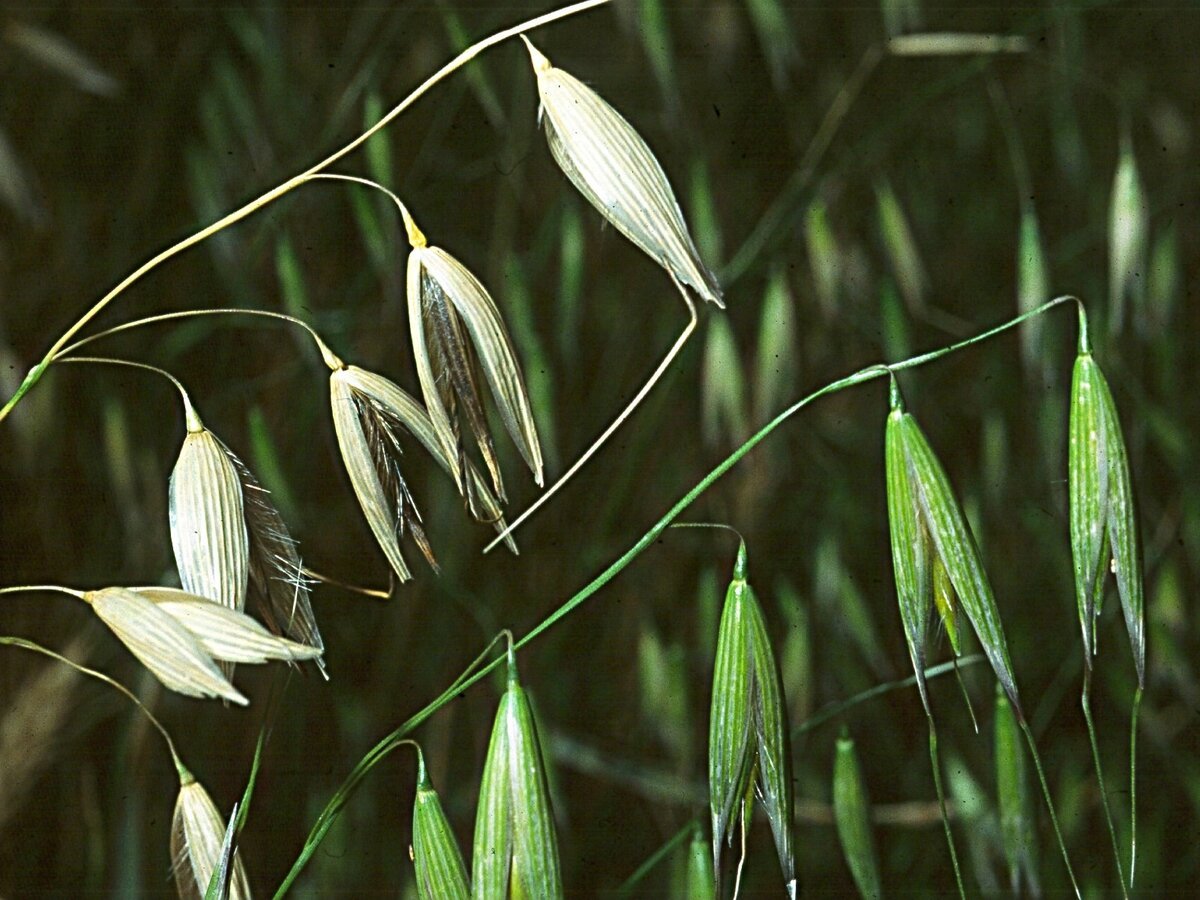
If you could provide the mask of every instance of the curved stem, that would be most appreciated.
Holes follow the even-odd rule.
[[[932,770],[941,819],[950,854],[960,899],[965,900],[966,896],[959,862],[949,820],[940,770],[940,761],[936,728],[932,715],[926,710],[929,732],[929,746]]]
[[[821,397],[940,357],[944,352],[936,352],[888,366],[884,364],[872,365],[832,382],[802,398],[778,414],[705,476],[679,500],[621,556],[514,644],[514,651],[527,645],[571,613],[612,580],[655,541],[694,501],[789,418]],[[383,738],[354,768],[339,791],[318,817],[297,859],[275,895],[276,900],[284,895],[311,857],[344,806],[343,794],[353,789],[374,764],[376,757],[386,753],[394,742],[412,731],[453,699],[495,670],[502,663],[499,657],[470,674],[495,643],[495,637],[481,655],[441,694]],[[1029,317],[1045,312],[1069,300],[1079,303],[1075,297],[1061,297],[975,337],[954,345],[953,349],[960,349],[1016,326]]]
[[[263,317],[285,321],[303,328],[313,338],[326,365],[335,370],[341,368],[344,364],[310,325],[297,317],[273,311],[242,308],[224,308],[218,309],[186,310],[146,317],[121,324],[86,337],[57,352],[51,362],[65,361],[64,356],[92,342],[111,335],[155,323],[209,315],[243,315]]]
[[[39,363],[33,367],[15,393],[0,410],[1,422],[37,381],[57,354],[78,332],[120,294],[146,274],[174,256],[247,217],[274,201],[350,153],[391,122],[431,88],[485,50],[514,36],[564,18],[607,4],[611,0],[584,0],[527,20],[517,25],[498,32],[468,47],[430,76],[377,122],[343,147],[301,173],[292,177],[216,221],[158,253],[131,272],[91,307],[57,339]]]
[[[416,743],[406,737],[414,726],[398,728],[377,743],[357,764],[322,811],[311,829],[300,854],[274,894],[275,900],[283,897],[290,888],[360,783],[373,768],[396,748],[407,743]],[[469,677],[492,650],[496,643],[506,635],[511,639],[511,633],[506,629],[492,639],[484,649],[443,693],[439,699],[444,703],[456,696],[498,666],[504,657],[496,658],[473,677]]]
[[[181,775],[187,771],[181,761],[172,738],[160,721],[150,711],[141,700],[122,684],[109,676],[74,661],[32,641],[16,637],[0,636],[0,645],[14,646],[42,654],[66,665],[85,675],[90,676],[107,684],[120,692],[136,705],[163,737],[177,770]]]
[[[725,523],[695,522],[685,522],[681,523],[675,523],[670,526],[671,529],[703,529],[726,530],[737,536],[742,543],[745,543],[745,538],[739,530],[732,526]]]
[[[1067,870],[1073,889],[1077,898],[1081,898],[1081,893],[1067,851],[1046,779],[1038,750],[1028,723],[1020,712],[1014,708],[1020,725],[1026,737],[1049,813],[1063,860]]]
[[[58,585],[20,585],[16,586],[0,587],[0,594],[5,594],[23,592],[48,592],[63,593],[74,597],[78,599],[83,599],[84,592]]]
[[[91,363],[124,366],[153,372],[165,378],[172,383],[179,392],[181,396],[189,432],[201,430],[202,426],[199,417],[192,404],[188,393],[179,380],[169,372],[162,368],[141,362],[105,357],[76,357],[64,358],[60,357],[54,361],[60,363]]]
[[[1137,782],[1136,772],[1137,750],[1137,725],[1143,694],[1143,688],[1139,686],[1135,693],[1131,715],[1130,734],[1130,763],[1131,767],[1130,786],[1131,850],[1129,884],[1133,887],[1136,862],[1137,804],[1136,786]]]
[[[1081,703],[1089,736],[1093,760],[1102,803],[1103,810],[1117,868],[1118,877],[1123,897],[1127,899],[1128,895],[1115,828],[1111,812],[1106,785],[1103,775],[1097,738],[1091,710],[1091,694],[1092,672],[1090,665],[1085,665],[1084,684],[1081,697]]]
[[[568,470],[533,503],[492,540],[484,549],[485,554],[502,542],[523,522],[554,495],[595,453],[637,407],[661,377],[692,334],[698,323],[697,313],[694,303],[682,285],[671,275],[688,309],[690,320],[658,366],[624,409],[592,443]]]
[[[372,188],[381,192],[390,198],[397,207],[404,222],[410,243],[414,246],[424,246],[425,242],[424,236],[417,227],[408,209],[396,193],[378,182],[368,178],[337,173],[323,173],[310,176],[305,181],[325,180],[348,182]]]

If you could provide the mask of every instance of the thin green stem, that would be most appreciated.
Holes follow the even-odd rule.
[[[656,851],[639,866],[616,890],[616,897],[630,897],[638,884],[675,849],[686,842],[698,822],[698,818],[694,818],[686,823],[677,833],[670,838]]]
[[[1130,764],[1131,768],[1130,783],[1131,850],[1129,883],[1132,890],[1134,882],[1134,876],[1136,861],[1137,809],[1137,780],[1136,773],[1137,751],[1137,724],[1143,696],[1143,688],[1139,686],[1135,692],[1131,715],[1130,736]]]
[[[214,222],[160,252],[134,270],[103,296],[57,339],[40,362],[33,367],[15,393],[0,410],[1,422],[23,397],[40,379],[51,362],[74,336],[119,295],[149,272],[176,255],[249,216],[281,197],[352,152],[401,114],[432,87],[485,50],[512,37],[564,18],[607,4],[611,0],[584,0],[529,19],[517,25],[498,32],[468,47],[430,76],[372,126],[324,159]]]
[[[1114,823],[1110,808],[1106,785],[1102,770],[1101,760],[1091,708],[1092,671],[1090,666],[1085,666],[1084,683],[1081,698],[1081,703],[1087,727],[1102,805],[1117,868],[1118,877],[1123,897],[1127,900],[1128,896]]]
[[[940,761],[936,728],[933,716],[926,710],[929,732],[929,744],[931,764],[935,787],[942,823],[950,854],[953,869],[960,898],[965,900],[966,896],[956,849],[950,825],[945,799],[945,795],[940,772]]]
[[[903,679],[876,685],[849,698],[830,705],[813,715],[793,729],[792,736],[798,737],[838,717],[855,706],[881,695],[917,685],[917,677],[913,675]],[[932,680],[954,670],[955,665],[952,661],[927,668],[924,673],[926,680]],[[981,654],[974,654],[958,660],[958,665],[964,668],[986,662],[986,657]]]
[[[313,826],[298,857],[274,894],[275,899],[283,897],[293,884],[366,775],[380,762],[399,746],[417,743],[406,737],[408,733],[436,710],[497,667],[506,657],[496,658],[472,677],[468,677],[490,652],[497,642],[507,635],[511,643],[511,633],[506,629],[492,639],[484,649],[432,704],[378,742],[357,764],[322,811]]]
[[[682,497],[637,541],[590,582],[514,644],[514,651],[523,648],[575,610],[612,580],[655,541],[694,501],[789,418],[819,398],[890,374],[894,371],[910,368],[932,361],[1013,328],[1032,316],[1046,312],[1066,302],[1081,303],[1077,298],[1064,295],[973,338],[959,342],[949,347],[894,364],[874,364],[836,380],[802,398],[778,414],[713,469]],[[469,674],[494,643],[494,638],[488,649],[448,688],[386,736],[357,764],[334,797],[318,817],[296,861],[276,892],[275,897],[281,898],[293,883],[338,815],[353,790],[378,759],[390,752],[395,742],[420,725],[452,699],[484,678],[501,664],[502,658],[498,658]]]
[[[59,351],[50,362],[63,362],[67,355],[92,342],[114,334],[152,324],[209,315],[239,315],[254,316],[284,321],[301,327],[312,337],[326,365],[335,370],[341,368],[344,364],[310,325],[297,317],[273,311],[244,308],[223,308],[219,309],[186,310],[146,317],[124,323],[86,337]]]
[[[1063,860],[1073,888],[1077,898],[1081,898],[1081,892],[1072,867],[1051,796],[1038,750],[1028,723],[1018,710],[1014,710],[1018,715],[1018,720],[1026,738],[1035,766]]]

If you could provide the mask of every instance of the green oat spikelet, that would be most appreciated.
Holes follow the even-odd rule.
[[[926,666],[926,643],[933,587],[932,559],[934,554],[927,527],[922,519],[916,493],[912,482],[913,474],[906,454],[901,426],[904,415],[903,410],[895,405],[899,400],[896,394],[885,427],[885,446],[886,488],[893,567],[900,613],[906,641],[922,702],[928,714],[930,710],[924,673]]]
[[[845,858],[859,892],[864,898],[878,898],[882,896],[877,854],[870,821],[870,806],[855,748],[855,743],[844,730],[836,745],[833,779],[833,805],[836,828]]]
[[[945,567],[951,589],[1018,715],[1022,717],[1016,681],[994,594],[985,571],[976,543],[944,469],[912,415],[905,412],[899,391],[893,380],[891,408],[887,422],[885,445],[888,473],[888,497],[892,536],[893,558],[902,615],[919,686],[923,683],[923,644],[934,587],[934,558]],[[922,686],[922,698],[928,703]]]
[[[412,830],[413,837],[412,854],[415,870],[418,896],[423,900],[466,900],[471,896],[466,866],[456,838],[443,810],[439,798],[428,777],[423,756],[418,746],[418,771]]]
[[[755,785],[771,826],[786,889],[793,898],[797,892],[792,824],[793,792],[789,735],[780,676],[760,605],[746,579],[746,547],[741,542],[719,627],[714,671],[709,734],[709,783],[714,883],[718,896],[721,889],[721,844],[732,843],[739,818],[750,816],[748,807]]]
[[[575,187],[618,230],[666,270],[676,281],[691,288],[698,296],[723,308],[722,290],[713,272],[705,265],[684,220],[679,204],[662,168],[642,138],[622,116],[585,84],[554,65],[523,36],[537,80],[540,102],[539,119],[545,130],[552,156]]]
[[[1114,572],[1140,688],[1145,687],[1144,591],[1138,533],[1127,449],[1110,390],[1083,337],[1072,376],[1068,461],[1070,502],[1070,529],[1076,593],[1088,668],[1096,652],[1096,623],[1099,617],[1106,572]]]
[[[508,659],[508,683],[497,713],[481,782],[473,846],[471,889],[475,900],[563,898],[559,858],[546,771],[529,700],[518,679],[515,656],[510,645]]]
[[[175,882],[181,900],[203,900],[214,871],[220,864],[226,833],[226,825],[210,795],[191,773],[181,768],[180,775],[181,784],[172,819],[171,850]],[[251,896],[247,875],[239,852],[234,851],[232,869],[229,875],[227,897],[231,900],[248,900]]]

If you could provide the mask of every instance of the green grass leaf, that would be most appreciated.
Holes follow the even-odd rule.
[[[877,854],[869,817],[869,803],[853,740],[845,734],[837,740],[833,776],[833,803],[835,822],[843,853],[860,894],[864,897],[877,898],[882,896]]]

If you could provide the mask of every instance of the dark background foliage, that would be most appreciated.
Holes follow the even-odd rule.
[[[805,156],[868,51],[887,39],[881,9],[715,0],[693,5],[646,0],[548,27],[536,39],[552,60],[593,85],[642,132],[671,176],[707,257],[722,262],[735,353],[703,378],[712,309],[668,377],[593,464],[518,534],[522,555],[479,555],[488,530],[466,520],[447,480],[417,451],[405,464],[444,573],[421,570],[386,603],[323,586],[315,599],[333,680],[240,670],[248,711],[164,695],[77,603],[51,594],[3,597],[3,632],[67,647],[148,697],[223,810],[240,795],[263,718],[279,700],[242,849],[259,894],[268,894],[290,866],[315,816],[362,752],[444,688],[502,626],[525,633],[622,551],[759,422],[801,393],[866,364],[944,345],[1015,315],[1020,192],[1003,123],[1008,108],[1029,167],[1053,294],[1075,293],[1089,304],[1099,359],[1113,386],[1134,461],[1147,574],[1149,689],[1143,716],[1138,885],[1149,896],[1194,885],[1200,865],[1194,557],[1200,546],[1196,373],[1198,15],[1189,8],[1104,3],[926,8],[921,29],[1025,33],[1034,49],[1023,56],[881,59],[820,154]],[[1,17],[0,381],[6,397],[58,333],[139,261],[338,147],[467,42],[543,8],[447,2],[379,5],[7,6]],[[402,195],[427,232],[491,285],[524,359],[553,477],[575,458],[637,387],[685,321],[669,280],[573,194],[536,131],[536,94],[524,49],[510,41],[440,86],[340,171],[375,175]],[[569,894],[614,889],[703,807],[704,746],[716,616],[736,547],[721,532],[673,531],[519,658],[555,762],[555,797]],[[1078,704],[1081,659],[1066,527],[1065,405],[1076,330],[1067,308],[1049,315],[1037,362],[1023,361],[1016,332],[902,377],[907,398],[963,495],[991,570],[1018,674],[1082,883],[1111,895],[1115,879]],[[887,545],[882,456],[883,382],[826,399],[784,427],[703,497],[687,517],[735,524],[748,538],[751,570],[789,674],[793,726],[823,706],[907,672]],[[67,365],[53,370],[0,428],[0,583],[172,583],[164,495],[183,431],[177,398],[153,375]],[[158,737],[111,690],[67,676],[28,702],[48,662],[11,649],[0,654],[0,894],[169,894],[168,824],[177,784]],[[288,311],[310,320],[340,354],[415,388],[403,300],[405,245],[397,217],[379,197],[341,185],[308,186],[144,278],[100,318],[105,326],[157,311],[241,305]],[[382,587],[387,573],[338,466],[320,361],[299,331],[214,316],[112,338],[103,351],[165,366],[184,380],[210,427],[250,463],[275,494],[312,568],[349,582]],[[878,825],[885,888],[926,892],[953,888],[935,807],[920,705],[911,689],[865,703],[796,742],[799,869],[810,896],[853,889],[828,818],[834,740],[842,723],[856,736]],[[370,776],[301,879],[307,895],[395,894],[406,886],[414,761],[404,750]],[[978,666],[963,673],[984,722],[976,737],[952,680],[935,683],[949,787],[968,821],[958,834],[971,890],[1007,884],[995,836],[990,674]],[[1131,136],[1148,197],[1153,255],[1146,305],[1120,329],[1108,328],[1108,204],[1123,130]],[[452,823],[467,846],[497,685],[482,683],[418,730]],[[1102,619],[1096,710],[1118,825],[1128,823],[1127,720],[1134,675],[1114,595]],[[902,301],[877,214],[876,187],[893,187],[929,277],[922,304]],[[824,203],[841,270],[835,298],[820,301],[810,240],[812,203]],[[747,892],[775,893],[777,870],[765,825],[752,834]],[[30,50],[29,32],[55,35],[103,72],[54,69],[65,51]],[[1061,890],[1066,878],[1039,805],[1043,884]],[[514,513],[537,496],[509,445],[504,445]],[[768,285],[783,286],[791,319],[763,318]],[[657,867],[639,889],[663,893],[678,860]],[[762,9],[782,11],[777,27],[756,28]]]

